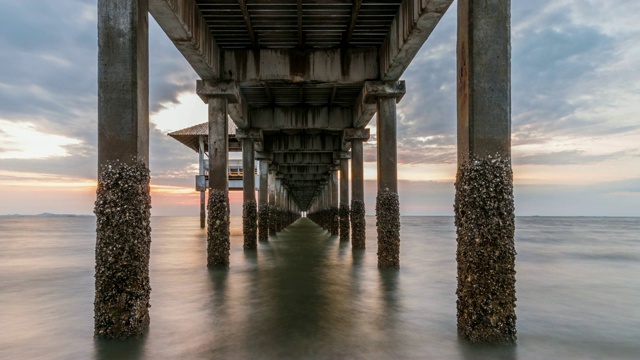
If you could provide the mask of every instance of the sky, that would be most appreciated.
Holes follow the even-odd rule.
[[[640,0],[554,0],[516,0],[512,2],[512,152],[516,214],[548,216],[640,216],[640,20]],[[97,15],[96,0],[0,0],[0,214],[37,214],[42,212],[84,214],[93,213],[97,173]],[[452,215],[456,166],[456,5],[455,1],[401,78],[406,80],[407,92],[398,107],[398,173],[402,215]],[[169,132],[207,121],[206,107],[195,94],[196,74],[150,16],[150,160],[153,215],[198,215],[199,194],[194,189],[194,176],[197,172],[197,154],[166,135]],[[365,146],[365,189],[368,214],[375,214],[375,140]],[[232,213],[241,214],[241,192],[231,192]],[[375,120],[370,124],[375,135]]]

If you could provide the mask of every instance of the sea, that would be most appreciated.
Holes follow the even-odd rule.
[[[106,341],[93,338],[95,217],[25,217],[0,219],[0,359],[98,359],[454,359],[640,359],[640,218],[552,217],[518,217],[516,221],[517,318],[517,346],[474,346],[458,338],[456,331],[456,237],[453,217],[401,217],[401,267],[398,271],[377,269],[375,217],[367,217],[367,250],[357,251],[320,228],[311,226],[286,229],[251,251],[242,249],[241,218],[232,217],[230,269],[210,271],[206,266],[206,230],[200,229],[198,217],[152,217],[150,329],[146,337],[129,341]]]

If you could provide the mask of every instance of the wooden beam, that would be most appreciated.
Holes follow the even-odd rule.
[[[354,0],[351,13],[351,17],[350,22],[343,37],[343,46],[348,47],[351,41],[353,33],[359,14],[362,3],[362,0]]]
[[[257,49],[258,47],[258,40],[256,37],[251,23],[249,14],[247,9],[246,0],[238,0],[238,2],[242,12],[245,24],[246,25],[250,40],[252,44],[253,48]]]

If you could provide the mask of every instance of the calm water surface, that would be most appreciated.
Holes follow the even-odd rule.
[[[401,271],[379,271],[376,266],[375,218],[367,217],[367,251],[356,251],[319,228],[304,222],[271,238],[268,244],[260,243],[257,251],[242,250],[241,219],[232,218],[231,268],[227,271],[209,271],[206,267],[206,234],[196,217],[152,217],[151,298],[151,328],[145,339],[127,342],[102,342],[93,340],[93,266],[96,219],[90,218],[0,218],[0,359],[432,359],[640,359],[640,218],[517,218],[517,244],[518,346],[513,348],[481,348],[469,346],[457,339],[455,312],[456,297],[455,230],[452,217],[402,217]]]

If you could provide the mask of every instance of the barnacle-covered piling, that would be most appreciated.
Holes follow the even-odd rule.
[[[472,159],[459,168],[456,184],[455,207],[455,222],[457,229],[457,270],[458,274],[457,305],[458,333],[464,338],[474,343],[489,343],[508,344],[516,342],[515,285],[514,206],[512,176],[510,160],[497,157],[482,159]]]
[[[332,207],[328,209],[329,223],[329,229],[328,229],[332,235],[338,235],[339,231],[339,211],[338,207]]]
[[[256,201],[252,200],[248,200],[243,203],[243,226],[244,242],[243,247],[246,249],[255,249],[257,246],[257,205]]]
[[[352,248],[357,249],[365,249],[365,232],[366,228],[365,211],[365,205],[363,201],[359,200],[352,200],[351,205],[351,212],[350,216],[351,220],[352,240]]]
[[[399,268],[400,231],[400,224],[399,201],[398,194],[387,189],[383,189],[378,191],[376,202],[376,222],[378,238],[378,267],[383,268]]]
[[[144,162],[136,160],[131,165],[115,161],[102,166],[98,181],[97,196],[94,212],[96,216],[97,232],[95,255],[96,260],[95,269],[94,332],[96,337],[108,339],[123,339],[140,337],[147,331],[149,324],[150,291],[149,276],[149,262],[151,237],[150,216],[151,201],[149,191],[149,171]]]
[[[258,241],[268,241],[269,235],[269,204],[264,204],[259,207],[258,219],[259,237]]]
[[[349,241],[350,230],[349,221],[350,223],[349,214],[349,209],[348,205],[341,204],[339,209],[340,227],[339,231],[340,235],[340,241]]]
[[[278,218],[277,209],[274,205],[269,205],[269,212],[268,210],[269,218],[268,226],[269,228],[269,235],[275,235],[278,230]]]
[[[227,190],[209,189],[208,216],[207,247],[207,266],[214,268],[227,268],[229,265],[230,247],[229,214],[229,203]]]

